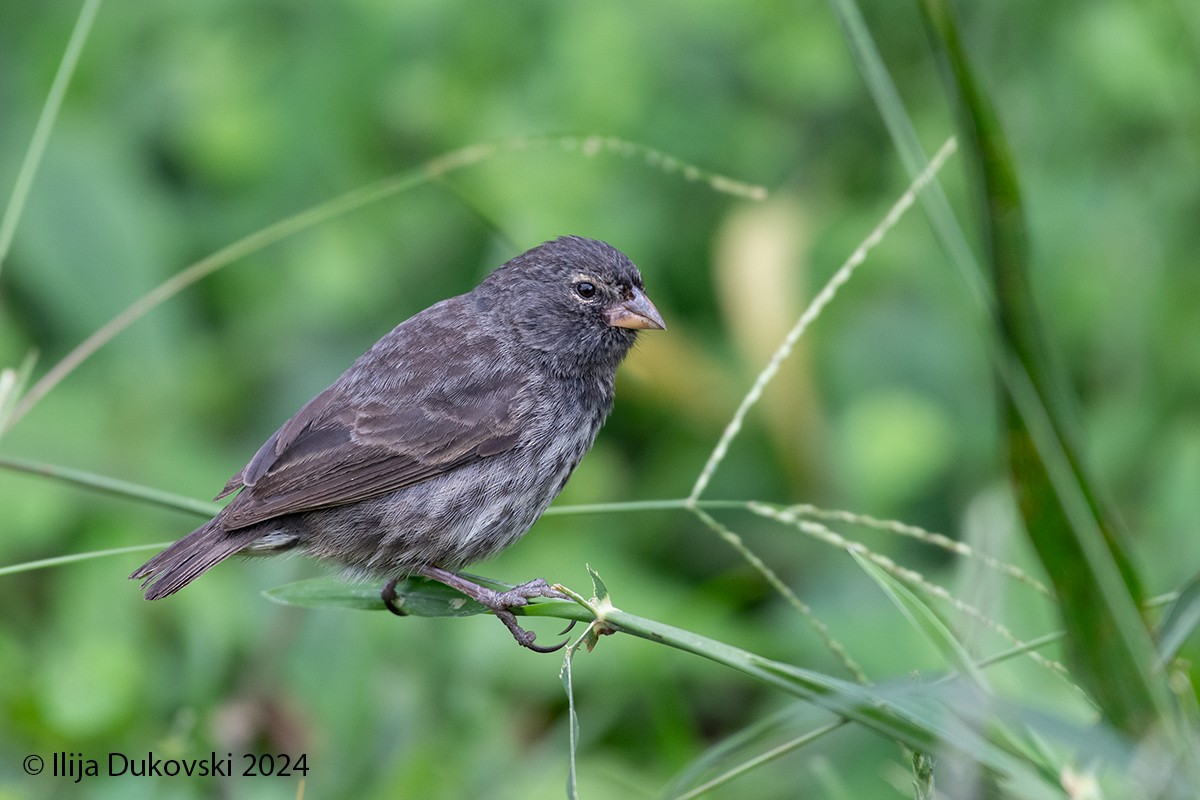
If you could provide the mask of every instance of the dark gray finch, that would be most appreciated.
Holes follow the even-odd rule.
[[[398,325],[273,434],[216,498],[237,494],[217,516],[139,567],[130,578],[142,579],[147,600],[171,595],[229,556],[299,552],[339,565],[351,576],[386,580],[382,600],[397,614],[395,582],[408,576],[423,576],[456,589],[494,612],[522,646],[546,653],[510,612],[531,598],[560,596],[541,578],[501,593],[456,574],[464,566],[496,554],[522,537],[554,499],[593,442],[613,403],[615,371],[642,329],[665,329],[661,316],[644,292],[640,272],[625,255],[606,243],[569,235],[544,244],[509,260],[468,293],[439,302]]]

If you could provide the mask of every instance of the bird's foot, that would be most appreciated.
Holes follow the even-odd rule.
[[[545,579],[539,578],[517,586],[503,592],[484,589],[493,593],[495,603],[507,608],[525,606],[530,598],[540,597],[565,600],[569,598],[549,585]],[[485,605],[491,606],[487,602],[481,601]]]
[[[525,606],[531,598],[569,599],[553,588],[543,579],[537,579],[502,592],[485,587],[454,573],[438,567],[428,566],[416,570],[416,574],[437,581],[457,590],[487,608],[504,623],[518,644],[536,652],[546,653],[555,652],[566,645],[566,640],[552,647],[545,647],[535,644],[536,634],[520,627],[511,609]],[[573,626],[573,621],[562,633],[568,633]],[[394,598],[394,581],[392,585]]]

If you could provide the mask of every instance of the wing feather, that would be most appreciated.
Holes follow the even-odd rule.
[[[490,362],[485,376],[476,377],[463,370],[443,370],[435,382],[416,372],[407,373],[412,392],[401,385],[365,393],[343,378],[317,396],[283,425],[226,486],[221,496],[242,490],[221,514],[223,527],[231,531],[279,516],[357,502],[401,489],[484,458],[506,453],[520,443],[524,411],[532,405],[527,377]],[[406,398],[408,403],[398,406],[393,398]]]

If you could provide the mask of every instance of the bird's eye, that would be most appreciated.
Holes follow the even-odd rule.
[[[580,281],[574,284],[575,291],[581,298],[590,299],[596,295],[596,287],[593,283],[586,281]]]

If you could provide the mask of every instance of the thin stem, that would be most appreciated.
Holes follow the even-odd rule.
[[[990,617],[980,609],[956,597],[943,587],[928,580],[917,571],[901,566],[889,558],[874,552],[861,543],[849,540],[825,526],[769,507],[752,504],[752,510],[765,517],[793,526],[802,532],[841,550],[858,554],[900,580],[916,588],[928,596],[942,600],[961,613],[980,623],[1006,640],[1015,648],[1022,648],[1026,645],[1012,630],[1002,623]],[[1075,691],[1087,699],[1087,694],[1071,680],[1070,672],[1059,662],[1047,659],[1029,648],[1025,648],[1031,660],[1052,672]]]
[[[842,727],[849,721],[845,718],[841,718],[810,731],[785,743],[769,749],[752,758],[745,761],[698,786],[682,794],[672,796],[672,800],[692,800],[754,769],[777,759],[813,742]]]
[[[690,510],[694,508],[719,509],[738,509],[749,510],[749,501],[731,500],[704,500],[694,502],[688,498],[668,499],[589,504],[581,504],[553,506],[545,511],[543,516],[609,513],[624,513],[659,510]]]
[[[834,637],[824,622],[820,620],[809,606],[755,553],[747,547],[741,537],[701,509],[693,508],[693,513],[706,525],[738,552],[775,590],[786,601],[801,614],[821,639],[827,648],[859,684],[869,685],[870,681],[861,667],[849,654],[842,643]]]
[[[10,429],[18,422],[47,394],[87,359],[122,332],[159,305],[218,269],[292,235],[335,217],[428,180],[427,168],[422,168],[357,189],[284,219],[243,238],[192,264],[138,299],[111,320],[89,336],[39,379],[16,405],[6,423],[6,429]],[[459,157],[464,158],[470,154],[460,151]]]
[[[103,493],[143,502],[204,517],[211,517],[221,509],[216,504],[202,501],[85,471],[49,464],[8,457],[0,456],[0,468],[53,479]]]
[[[219,505],[82,470],[46,463],[4,456],[0,456],[0,468],[68,483],[84,488],[132,500],[144,502],[203,517],[211,517],[221,509]],[[695,507],[710,509],[737,509],[750,510],[751,501],[727,500],[705,500],[694,503],[685,498],[555,506],[544,511],[544,516],[558,516],[606,513],[633,513],[651,510],[683,510]]]
[[[12,193],[0,224],[0,269],[6,259],[36,174],[44,153],[64,97],[102,0],[85,0],[79,14],[31,138],[29,146],[15,181]]]
[[[727,426],[696,481],[689,496],[690,500],[698,500],[726,455],[729,447],[740,431],[747,415],[759,399],[810,324],[815,321],[834,298],[841,286],[847,282],[857,267],[863,263],[871,250],[880,243],[888,231],[894,226],[913,203],[917,194],[930,182],[956,148],[955,138],[946,141],[925,170],[914,179],[907,191],[897,200],[880,222],[851,254],[812,300],[759,375]]]
[[[855,0],[829,0],[842,27],[852,55],[856,61],[907,173],[915,179],[929,169],[919,136]],[[992,294],[977,260],[941,186],[935,183],[919,195],[927,216],[952,264],[959,268],[974,308],[990,316],[994,316]]]
[[[894,520],[886,520],[842,510],[827,510],[808,504],[799,504],[783,510],[786,515],[806,515],[821,519],[845,522],[911,538],[966,558],[974,559],[986,566],[1028,586],[1039,593],[1056,602],[1057,598],[1043,583],[1015,565],[1000,560],[969,545],[923,528]]]
[[[475,144],[434,159],[421,166],[350,191],[279,221],[245,237],[196,262],[144,295],[83,341],[33,385],[4,422],[4,430],[10,429],[47,394],[89,357],[149,312],[191,285],[227,265],[290,236],[361,207],[434,180],[449,172],[480,163],[499,154],[539,147],[556,146],[588,156],[604,153],[614,153],[626,157],[641,156],[649,165],[668,173],[679,173],[685,180],[706,182],[713,190],[753,199],[764,199],[765,189],[707,171],[644,145],[612,137],[547,136],[518,138],[500,142]]]
[[[26,562],[18,564],[0,567],[0,576],[3,576],[52,567],[109,556],[160,549],[166,547],[171,542],[139,545],[73,554]]]
[[[1065,631],[1058,630],[1028,640],[1020,644],[979,660],[975,663],[976,667],[982,669],[1028,653],[1064,639],[1066,635]],[[948,675],[945,680],[953,679],[953,675]]]

